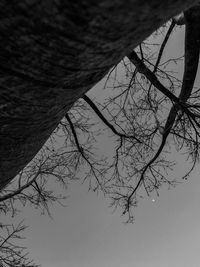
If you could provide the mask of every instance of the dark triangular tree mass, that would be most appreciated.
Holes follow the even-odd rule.
[[[168,19],[181,11],[198,2],[191,0],[166,0],[138,1],[140,0],[125,1],[121,0],[115,1],[106,0],[96,1],[22,1],[0,1],[0,79],[1,83],[0,96],[0,189],[4,188],[13,178],[36,154],[72,105],[79,98],[101,79],[108,72],[111,67],[117,63],[143,40]]]

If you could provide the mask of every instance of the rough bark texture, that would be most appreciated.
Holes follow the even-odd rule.
[[[0,143],[0,190],[5,187],[8,183],[35,155],[50,135],[66,112],[71,107],[73,103],[103,77],[112,66],[118,62],[128,53],[158,27],[168,19],[181,11],[198,2],[193,0],[126,0],[81,0],[77,1],[63,0],[15,0],[0,0],[0,7]]]

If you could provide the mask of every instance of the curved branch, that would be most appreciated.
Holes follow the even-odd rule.
[[[133,51],[127,56],[131,63],[133,63],[139,72],[145,76],[156,88],[166,96],[173,102],[179,104],[179,98],[177,97],[172,93],[161,83],[153,72],[142,62],[135,51]]]
[[[158,55],[157,60],[154,67],[153,73],[155,74],[157,71],[158,66],[160,63],[163,53],[165,47],[174,28],[176,23],[175,22],[173,18],[169,28],[161,45],[160,48]],[[151,83],[148,90],[148,99],[151,106],[150,93],[152,87],[152,83]]]
[[[191,94],[196,76],[198,67],[200,48],[200,4],[190,9],[184,13],[186,26],[185,27],[185,58],[184,71],[182,87],[179,97],[180,101],[185,103],[187,101]]]
[[[10,199],[19,194],[24,190],[33,184],[36,180],[41,171],[40,168],[39,169],[32,179],[24,185],[22,186],[18,189],[11,193],[9,193],[5,195],[0,197],[0,202],[4,201],[8,199]]]
[[[69,124],[74,138],[76,146],[77,146],[78,150],[81,154],[83,157],[83,150],[79,143],[77,135],[73,124],[68,114],[66,112],[65,117],[67,120]]]
[[[153,73],[156,73],[158,66],[161,60],[162,55],[165,47],[172,32],[175,26],[175,22],[173,19],[168,30],[162,43],[158,54],[157,60],[154,67]]]
[[[85,101],[93,110],[103,122],[114,134],[119,136],[120,138],[135,139],[138,143],[142,143],[139,139],[134,136],[131,136],[120,133],[116,130],[112,124],[110,124],[110,123],[103,115],[98,108],[94,103],[88,96],[85,95],[82,97]]]

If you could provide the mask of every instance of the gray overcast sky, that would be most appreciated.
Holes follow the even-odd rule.
[[[70,190],[70,197],[67,208],[57,207],[53,209],[53,213],[54,221],[44,216],[39,216],[30,209],[26,214],[26,221],[31,227],[27,232],[27,243],[33,257],[45,267],[128,267],[132,266],[137,267],[194,267],[199,266],[200,213],[199,211],[200,197],[199,190],[200,186],[199,171],[196,171],[191,179],[187,182],[170,191],[163,191],[160,197],[154,202],[147,198],[141,201],[138,208],[135,210],[136,220],[133,225],[129,225],[123,224],[123,218],[117,213],[112,214],[105,200],[91,192],[87,194],[87,190],[85,186],[74,185]]]
[[[175,189],[168,191],[162,191],[159,198],[155,198],[155,202],[146,197],[139,203],[139,207],[135,211],[136,220],[134,224],[124,224],[123,219],[117,211],[112,215],[112,210],[108,208],[109,202],[102,197],[90,192],[88,194],[86,185],[82,185],[78,182],[74,182],[69,190],[70,198],[66,201],[67,207],[56,206],[51,209],[52,211],[53,220],[44,216],[39,216],[37,212],[30,208],[26,208],[20,216],[24,215],[26,222],[30,227],[26,232],[27,239],[26,242],[33,258],[44,267],[157,267],[195,267],[199,266],[200,214],[199,208],[200,200],[200,189],[199,166],[193,173],[189,180],[179,185]],[[183,43],[183,31],[180,31],[171,38],[168,48],[175,56],[181,52],[180,49]],[[183,165],[179,165],[175,174],[178,177],[179,170],[183,169]],[[94,89],[91,94],[96,95]]]

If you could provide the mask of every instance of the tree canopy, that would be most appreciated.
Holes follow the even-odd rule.
[[[16,215],[19,203],[23,206],[28,203],[50,214],[48,206],[50,202],[61,201],[66,197],[60,194],[56,195],[53,185],[59,183],[66,188],[69,181],[79,179],[80,173],[83,180],[88,182],[89,188],[95,191],[99,190],[111,198],[111,206],[119,208],[129,223],[135,219],[132,212],[142,194],[159,194],[159,188],[164,185],[170,187],[176,185],[177,180],[172,177],[174,162],[170,152],[184,153],[190,161],[189,168],[181,177],[186,180],[199,159],[200,129],[199,89],[194,86],[198,67],[200,47],[200,4],[190,7],[195,1],[155,1],[151,3],[144,2],[137,7],[138,1],[129,1],[125,4],[121,1],[100,1],[94,5],[89,1],[71,3],[67,1],[33,2],[23,1],[19,3],[14,1],[1,3],[5,8],[1,21],[1,57],[0,70],[2,83],[0,109],[1,136],[0,157],[1,186],[0,205],[1,213]],[[26,228],[21,223],[17,227],[1,224],[5,234],[1,236],[0,250],[2,254],[1,259],[5,266],[34,266],[23,252],[23,248],[9,241],[13,238],[20,238],[19,234]],[[185,34],[184,55],[180,57],[163,56],[168,40],[179,25],[184,25]],[[105,88],[108,95],[102,103],[85,93],[103,77],[105,77]],[[112,155],[103,155],[95,150],[95,142],[104,133],[112,139]],[[183,77],[173,71],[173,64],[181,65],[183,61]],[[148,39],[143,40],[169,18],[172,18]],[[53,131],[54,133],[36,157],[30,162]],[[100,128],[96,128],[96,120],[101,122]],[[121,80],[116,74],[119,67]],[[179,11],[183,11],[181,15],[173,17]],[[50,177],[54,179],[55,183],[49,183]],[[159,39],[160,43],[153,43]],[[8,185],[15,176],[13,182]]]
[[[0,105],[1,109],[0,118],[0,141],[0,189],[4,188],[36,154],[74,102],[93,86],[117,63],[143,40],[168,19],[197,2],[195,1],[165,0],[142,1],[134,0],[125,2],[121,0],[111,1],[103,0],[95,2],[91,1],[80,1],[76,2],[66,1],[27,1],[1,1],[0,8],[1,30],[0,55],[1,59],[0,74],[1,78]]]

